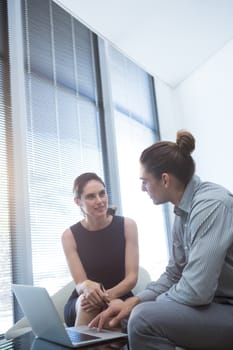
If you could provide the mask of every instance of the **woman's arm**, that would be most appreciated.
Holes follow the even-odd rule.
[[[64,231],[62,238],[62,243],[64,252],[66,257],[70,272],[76,285],[76,289],[78,294],[84,294],[91,304],[94,305],[102,303],[106,298],[105,293],[101,289],[99,283],[87,279],[87,276],[79,256],[77,251],[77,247],[72,233],[70,229]]]
[[[85,296],[86,304],[87,302],[88,307],[93,307],[98,306],[103,304],[103,301],[108,300],[106,294],[102,291],[99,283],[88,279],[85,271],[77,251],[77,247],[72,233],[70,229],[68,229],[63,232],[62,237],[62,242],[63,248],[69,268],[74,281],[76,285],[76,290],[79,295],[82,294]]]
[[[138,250],[138,233],[137,226],[134,220],[128,218],[124,218],[125,250],[125,278],[118,284],[112,288],[107,290],[108,295],[110,300],[118,298],[126,294],[136,285],[138,276],[139,251]]]
[[[75,240],[72,233],[70,229],[68,228],[63,232],[62,237],[62,242],[63,248],[69,268],[71,274],[74,281],[76,285],[80,284],[87,279],[86,273],[84,269],[77,251],[77,248]]]

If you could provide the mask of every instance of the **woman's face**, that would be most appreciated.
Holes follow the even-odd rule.
[[[108,206],[108,198],[105,187],[104,187],[102,183],[96,180],[91,180],[87,182],[87,183],[84,187],[81,196],[81,198],[77,199],[75,199],[75,202],[79,205],[82,210],[87,216],[98,217],[106,214]]]
[[[156,179],[151,173],[147,172],[143,165],[141,165],[140,178],[142,181],[142,185],[141,190],[147,192],[147,193],[152,200],[154,204],[160,204],[165,203],[169,201],[166,183],[166,178],[165,180],[164,175],[166,176],[167,174],[162,174],[162,176],[160,180]]]

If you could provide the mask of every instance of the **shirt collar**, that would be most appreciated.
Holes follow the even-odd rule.
[[[194,175],[191,179],[186,187],[183,195],[178,205],[174,207],[174,213],[179,216],[187,215],[190,212],[191,208],[192,200],[194,193],[199,186],[201,182],[200,178],[196,175]]]

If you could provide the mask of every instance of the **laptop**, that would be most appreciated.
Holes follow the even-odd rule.
[[[89,329],[88,326],[69,327],[65,327],[46,289],[45,288],[26,285],[13,284],[12,288],[17,300],[29,323],[36,338],[43,339],[50,342],[55,343],[72,348],[77,348],[94,345],[97,345],[101,343],[108,343],[120,340],[124,340],[127,345],[127,334],[120,332],[108,330],[102,330],[100,331],[96,328]]]

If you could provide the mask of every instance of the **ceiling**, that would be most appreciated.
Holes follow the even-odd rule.
[[[151,74],[164,82],[171,87],[175,87],[218,51],[222,49],[233,37],[233,0],[52,0],[65,9],[100,36],[108,40],[118,49]]]

